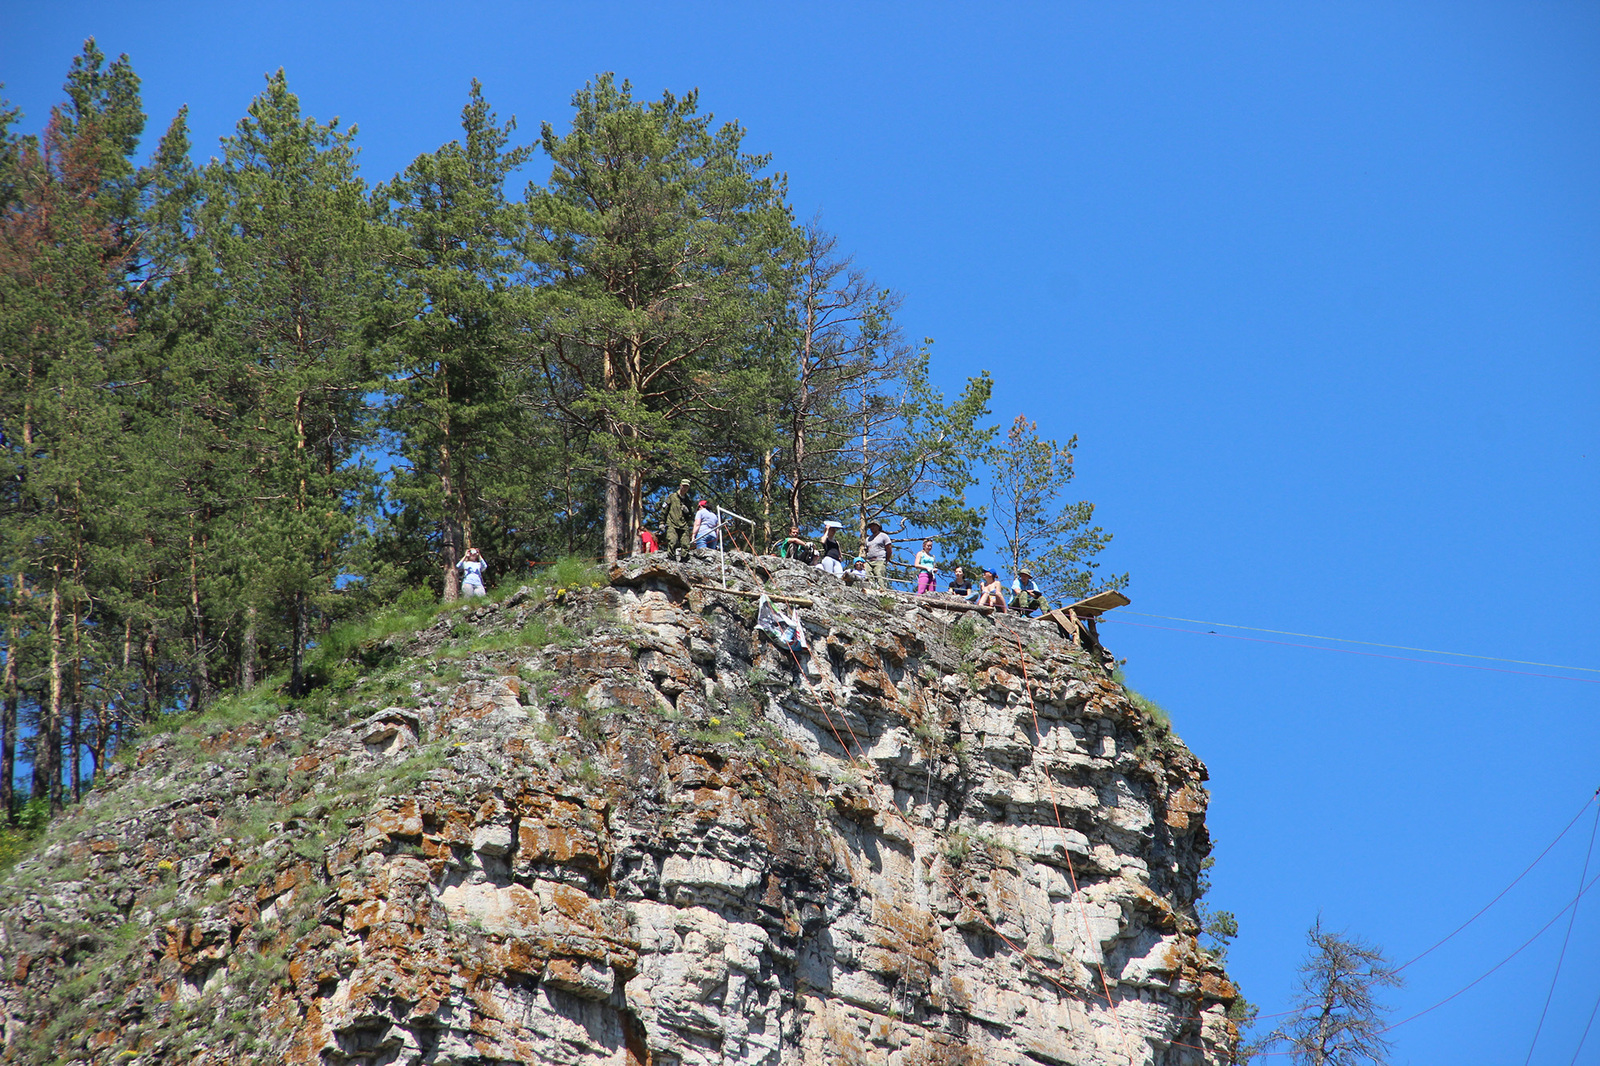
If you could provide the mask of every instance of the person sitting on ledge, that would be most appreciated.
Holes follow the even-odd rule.
[[[814,561],[816,553],[812,544],[801,537],[801,532],[798,526],[790,526],[788,535],[779,541],[773,546],[771,554],[783,558],[792,559],[809,565]]]
[[[1045,605],[1045,600],[1039,587],[1027,569],[1019,569],[1012,585],[1013,602],[1011,606],[1027,615],[1031,615],[1034,610],[1042,609]]]
[[[1003,587],[995,571],[991,569],[985,568],[979,594],[976,601],[978,606],[992,608],[999,613],[1006,613],[1007,609]]]
[[[863,587],[874,579],[874,575],[869,569],[868,561],[859,554],[842,576],[846,583],[856,587]]]
[[[974,590],[965,570],[959,566],[954,568],[948,590],[949,594],[970,602],[975,599],[977,594]]]

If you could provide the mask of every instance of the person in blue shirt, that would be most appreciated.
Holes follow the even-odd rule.
[[[1035,610],[1041,609],[1046,605],[1043,593],[1027,569],[1019,569],[1012,584],[1013,608],[1029,616]]]
[[[698,509],[695,516],[692,540],[695,547],[710,549],[718,545],[717,531],[721,520],[715,511],[709,510],[709,502],[703,499],[698,501]]]

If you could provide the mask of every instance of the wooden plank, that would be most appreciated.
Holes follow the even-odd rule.
[[[777,602],[790,603],[805,607],[812,607],[814,602],[811,598],[791,596],[771,592],[749,591],[732,588],[724,588],[713,585],[697,585],[698,589],[704,592],[723,593],[754,599],[759,599],[762,595],[766,595],[768,599]]]
[[[917,597],[917,605],[928,610],[944,610],[974,612],[989,615],[994,614],[994,608],[961,600],[933,599],[927,596]]]
[[[1093,617],[1113,608],[1127,605],[1132,602],[1119,591],[1111,590],[1092,596],[1051,613],[1056,614],[1062,611],[1073,611],[1080,617]]]

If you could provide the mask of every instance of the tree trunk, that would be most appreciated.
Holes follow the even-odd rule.
[[[111,731],[108,705],[103,702],[96,702],[94,709],[94,728],[91,732],[90,751],[92,764],[90,768],[90,778],[92,782],[104,764]]]
[[[13,600],[13,608],[9,620],[3,672],[0,676],[0,729],[0,807],[8,824],[15,824],[15,797],[14,792],[19,670],[16,660],[19,648],[18,634],[21,618],[16,609],[17,600]],[[25,590],[24,576],[19,572],[12,594],[20,599]]]
[[[160,674],[158,657],[158,639],[155,625],[153,622],[146,628],[141,654],[144,679],[144,720],[148,722],[156,719],[160,712]]]
[[[446,410],[439,423],[441,438],[438,457],[443,529],[444,574],[443,591],[443,602],[455,602],[460,596],[460,583],[456,563],[464,554],[466,544],[462,542],[465,531],[461,518],[462,509],[457,498],[458,492],[452,478],[451,424],[448,413],[449,390],[447,378],[441,366],[440,373],[440,391]]]
[[[304,672],[304,651],[308,640],[309,624],[306,595],[304,591],[298,591],[294,594],[292,611],[291,672],[289,695],[296,697],[303,696],[306,691]]]
[[[0,714],[0,805],[3,805],[7,824],[16,824],[16,809],[14,785],[16,753],[16,734],[18,715],[18,699],[15,693],[14,678],[8,685]]]
[[[73,652],[70,709],[70,742],[68,746],[69,765],[69,777],[74,802],[82,801],[81,758],[82,662],[84,657],[81,644],[81,626],[76,601],[74,603],[71,616],[73,640]]]
[[[759,550],[763,550],[774,542],[770,519],[774,448],[763,449],[762,459],[760,501],[761,528],[759,542],[755,547]]]
[[[202,606],[198,576],[198,554],[194,526],[194,517],[191,513],[190,520],[189,546],[191,587],[190,592],[193,638],[194,671],[191,694],[191,709],[199,710],[209,698],[211,687],[208,670],[205,622]]]
[[[58,759],[61,736],[63,682],[61,650],[61,567],[58,562],[52,569],[51,602],[48,633],[50,650],[48,698],[44,718],[35,743],[35,773],[36,781],[35,792],[49,799],[52,811],[61,810],[61,768]]]
[[[81,709],[75,697],[70,705],[69,722],[70,734],[68,748],[69,760],[68,764],[70,785],[74,802],[81,801],[82,795],[81,764]]]
[[[239,668],[239,682],[241,691],[248,691],[254,688],[257,682],[257,629],[258,615],[257,608],[253,605],[246,608],[246,622],[241,641]]]
[[[622,470],[615,460],[609,462],[606,469],[603,556],[606,563],[614,563],[620,556],[620,539],[624,508],[624,488],[622,482]]]

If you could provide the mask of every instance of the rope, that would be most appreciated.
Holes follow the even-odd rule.
[[[1455,929],[1435,943],[1394,970],[1397,975],[1428,955],[1465,929],[1490,909],[1525,877],[1564,837],[1584,814],[1588,807],[1600,794],[1600,789],[1597,789],[1556,837],[1517,877],[1478,911]]]
[[[1457,663],[1360,651],[1354,649],[1336,648],[1228,634],[1207,633],[1201,634],[1196,631],[1103,617],[1101,621],[1108,621],[1115,624],[1199,635],[1215,635],[1221,638],[1262,643],[1402,661],[1519,675],[1568,680],[1584,683],[1600,684],[1600,678],[1584,678],[1482,666],[1466,663]]]
[[[1520,946],[1494,966],[1474,980],[1454,993],[1429,1007],[1378,1031],[1377,1035],[1381,1035],[1417,1019],[1450,1002],[1483,981],[1511,961],[1547,931],[1569,909],[1575,907],[1581,898],[1600,881],[1600,875],[1597,875],[1579,890],[1578,895]]]
[[[1440,655],[1445,655],[1524,665],[1588,672],[1600,673],[1600,668],[1589,668],[1466,653],[1320,635],[1176,617],[1136,611],[1122,612],[1146,617],[1228,628],[1338,642]]]
[[[1078,902],[1079,912],[1086,946],[1095,944],[1087,918],[1087,911],[1080,891],[1070,850],[1063,845],[1062,849],[1067,861],[1074,899]],[[1042,734],[1027,669],[1026,655],[1019,635],[1013,633],[1017,646],[1025,691],[1028,697],[1035,728],[1035,736],[1042,741]],[[1126,1044],[1126,1034],[1121,1024],[1115,1001],[1111,994],[1103,959],[1097,967],[1105,997],[1111,1010],[1119,1038]],[[1057,826],[1064,836],[1065,830],[1055,797],[1054,780],[1046,770],[1044,777],[1049,784],[1049,794]]]
[[[843,740],[833,721],[822,695],[809,681],[794,649],[786,645],[785,647],[796,667],[797,675],[811,691],[824,715],[830,729],[848,761],[854,764],[859,760],[865,762],[865,749],[854,732],[847,716],[840,712],[847,729],[860,752],[859,756]],[[755,570],[749,557],[743,560],[736,560],[736,565],[742,565],[748,572],[752,582],[763,587],[766,583]]]
[[[1570,935],[1579,909],[1574,905],[1571,912],[1553,975],[1541,1013],[1524,1065],[1528,1066],[1531,1061],[1561,970],[1565,954],[1570,942]],[[1600,809],[1597,809],[1595,826],[1591,829],[1591,836],[1579,880],[1580,890],[1585,880],[1593,852],[1596,830],[1600,830]]]
[[[1597,996],[1595,1004],[1592,1008],[1577,1048],[1568,1066],[1576,1066],[1579,1056],[1584,1045],[1597,1013],[1600,1013],[1600,996]]]

